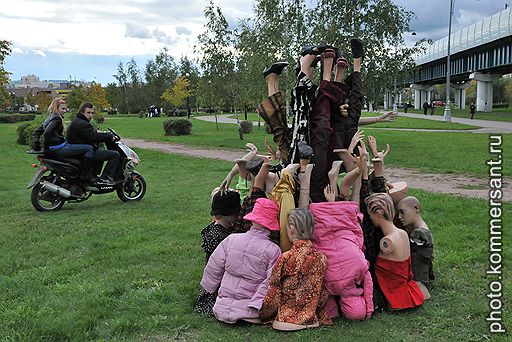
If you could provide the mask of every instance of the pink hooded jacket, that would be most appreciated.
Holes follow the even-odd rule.
[[[364,239],[362,230],[359,223],[363,217],[356,202],[344,201],[340,202],[332,202],[312,203],[309,208],[314,216],[315,224],[312,239],[313,245],[327,256],[327,267],[325,275],[325,284],[330,295],[339,295],[342,312],[346,318],[356,320],[369,319],[373,311],[373,284],[369,270],[369,264],[365,258],[363,251],[364,247]]]
[[[201,286],[208,292],[212,293],[219,288],[218,295],[213,310],[215,316],[218,320],[228,323],[235,323],[238,319],[251,318],[258,318],[263,301],[268,289],[269,281],[273,268],[281,253],[279,246],[269,240],[270,231],[264,228],[252,227],[248,232],[239,234],[232,234],[220,243],[211,256],[205,268],[201,282]]]

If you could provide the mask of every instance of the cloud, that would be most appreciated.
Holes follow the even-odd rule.
[[[17,47],[13,47],[12,50],[13,54],[14,53],[24,54],[25,53],[22,49]]]
[[[152,38],[152,36],[149,30],[145,26],[132,22],[126,22],[125,25],[125,37],[137,38],[146,39]]]
[[[182,26],[177,26],[176,29],[176,33],[179,35],[188,35],[192,34],[192,31]]]
[[[164,44],[169,45],[173,44],[174,40],[168,35],[164,32],[159,30],[158,26],[157,28],[153,30],[152,34],[155,39],[159,42]]]
[[[36,49],[32,50],[32,52],[33,54],[41,56],[46,58],[47,56],[45,52],[41,50]]]

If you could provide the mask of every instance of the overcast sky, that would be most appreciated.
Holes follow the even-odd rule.
[[[12,72],[11,79],[18,80],[22,75],[35,74],[42,79],[60,79],[95,80],[104,84],[112,82],[118,61],[126,62],[133,56],[141,68],[147,60],[154,57],[162,47],[167,47],[172,55],[178,59],[184,55],[193,58],[193,48],[197,35],[202,32],[204,23],[203,10],[206,4],[206,0],[65,0],[12,0],[3,2],[0,17],[2,31],[0,38],[13,41],[13,52],[5,61],[6,70]],[[410,44],[422,38],[440,39],[448,34],[449,0],[393,0],[397,4],[416,13],[417,18],[410,23],[417,36],[406,35],[406,42]],[[507,2],[496,0],[456,0],[452,28],[455,31],[502,10]],[[236,26],[240,18],[251,16],[252,2],[248,0],[215,0],[232,26]]]

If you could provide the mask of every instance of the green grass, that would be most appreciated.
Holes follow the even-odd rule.
[[[488,113],[484,112],[476,112],[474,118],[474,119],[496,121],[512,122],[512,108],[497,108],[492,110],[494,111]],[[451,112],[452,117],[464,118],[469,119],[470,117],[469,104],[467,104],[467,109],[455,109],[452,105]],[[435,115],[442,116],[444,113],[444,107],[439,107],[435,109]],[[423,114],[423,110],[417,110],[409,108],[408,111],[410,113]],[[404,109],[399,109],[401,113]],[[428,112],[430,116],[430,108]]]
[[[373,129],[368,126],[364,128],[364,135],[374,135],[383,149],[388,142],[392,149],[386,160],[387,165],[399,167],[417,168],[424,171],[442,173],[466,174],[483,178],[487,176],[488,170],[484,162],[488,159],[488,135],[468,133],[394,131]],[[254,142],[260,150],[264,151],[264,140],[272,141],[272,136],[265,133],[264,128],[254,127],[253,133],[244,135],[244,142],[239,139],[237,126],[233,124],[219,124],[217,132],[215,124],[192,118],[193,125],[192,134],[188,136],[164,136],[162,122],[168,118],[143,119],[139,118],[122,118],[111,120],[107,118],[105,123],[101,125],[103,129],[110,127],[115,128],[121,136],[146,140],[176,143],[212,149],[245,149],[245,142]],[[507,156],[512,150],[512,139],[510,134],[503,134],[504,163],[503,174],[507,176],[512,175],[512,159]]]
[[[437,279],[432,291],[433,299],[417,310],[395,314],[378,314],[369,321],[357,322],[338,321],[334,326],[287,334],[273,331],[268,327],[244,325],[231,326],[197,315],[192,308],[198,291],[204,260],[201,244],[200,230],[209,223],[209,192],[217,186],[231,167],[230,163],[197,158],[170,155],[146,150],[136,150],[142,161],[139,169],[148,181],[148,192],[142,201],[135,203],[123,203],[113,194],[94,196],[82,204],[66,204],[61,211],[54,213],[38,213],[32,208],[25,185],[34,172],[30,165],[34,160],[32,156],[24,154],[25,148],[15,144],[15,125],[1,125],[0,130],[0,150],[6,162],[1,166],[5,178],[0,184],[0,235],[0,335],[2,341],[165,341],[169,340],[204,341],[469,341],[501,340],[489,335],[485,318],[488,312],[486,294],[489,281],[484,274],[488,263],[486,202],[418,191],[411,191],[424,205],[424,217],[433,232],[436,244],[435,268]],[[512,317],[506,300],[512,296],[510,277],[504,277],[504,320],[509,329],[512,325]],[[504,204],[504,222],[511,222],[512,205]],[[512,257],[510,244],[505,242],[503,257],[505,261]],[[503,241],[509,241],[512,237],[508,229],[504,229]]]
[[[399,117],[393,122],[387,122],[383,123],[373,124],[369,126],[363,126],[360,128],[364,129],[368,127],[379,128],[408,128],[443,130],[466,130],[479,128],[476,126],[472,126],[463,124],[455,123],[447,123],[429,120],[427,119],[420,119],[404,117]],[[258,113],[248,113],[248,120],[256,122],[258,121]],[[364,112],[362,114],[363,117],[374,117],[378,115],[374,113]],[[244,115],[242,113],[239,117],[241,121],[244,119]],[[236,115],[231,115],[230,118],[236,118]],[[262,124],[265,123],[261,119]]]

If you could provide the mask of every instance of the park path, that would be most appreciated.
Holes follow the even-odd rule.
[[[402,181],[406,181],[409,187],[439,193],[457,195],[468,197],[484,199],[488,199],[488,187],[487,180],[469,176],[445,174],[423,173],[418,170],[392,167],[386,167],[386,173],[387,177],[391,182]],[[232,162],[237,158],[242,157],[246,151],[206,149],[171,143],[158,142],[133,139],[123,139],[124,143],[131,147],[141,148],[155,150],[167,153],[222,160]],[[512,193],[509,189],[512,179],[504,179],[504,196],[503,201],[512,202]]]
[[[471,119],[452,117],[452,122],[480,127],[478,129],[464,130],[436,129],[425,129],[403,128],[379,128],[368,126],[368,128],[383,130],[414,131],[425,132],[433,132],[437,133],[441,132],[472,133],[481,133],[485,134],[494,133],[512,133],[512,122],[507,122]],[[195,119],[197,119],[209,122],[215,122],[215,120],[220,123],[224,123],[237,124],[237,119],[229,117],[234,115],[232,114],[219,114],[216,119],[214,115],[202,116],[196,116]],[[444,121],[443,115],[428,115],[409,113],[404,113],[400,112],[399,116],[437,121]],[[384,112],[375,112],[376,117]],[[253,122],[254,126],[258,124],[258,122]],[[263,126],[265,122],[261,121],[261,125]]]

